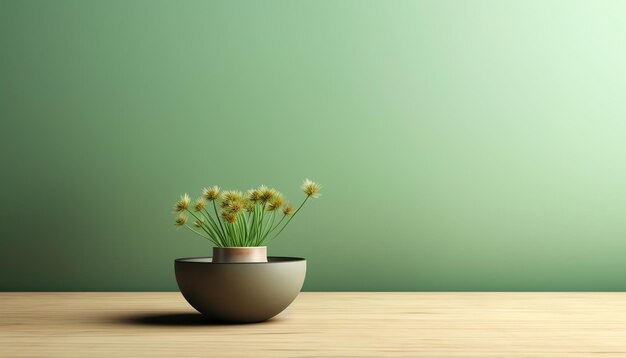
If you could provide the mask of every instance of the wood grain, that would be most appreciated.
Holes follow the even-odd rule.
[[[242,325],[219,325],[206,322],[190,308],[179,293],[0,293],[0,357],[327,357],[379,357],[383,356],[432,357],[626,357],[626,293],[303,293],[286,312],[266,323]]]

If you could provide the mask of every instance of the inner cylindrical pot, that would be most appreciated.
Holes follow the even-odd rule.
[[[212,262],[217,263],[239,263],[262,262],[268,262],[267,257],[267,246],[260,246],[258,247],[213,247],[213,255]]]

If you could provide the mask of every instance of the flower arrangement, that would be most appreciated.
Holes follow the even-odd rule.
[[[320,185],[306,178],[301,188],[306,196],[298,208],[294,210],[293,206],[285,201],[284,196],[276,190],[263,185],[255,189],[251,189],[245,194],[239,191],[222,191],[217,185],[203,189],[202,196],[192,203],[191,199],[186,193],[175,203],[174,210],[178,214],[174,224],[180,227],[184,226],[199,236],[211,241],[217,247],[249,247],[262,246],[278,237],[310,198],[319,198]],[[187,214],[191,215],[195,220],[193,224],[194,228],[187,224],[188,220]],[[282,212],[282,216],[278,221],[276,217],[278,212]]]

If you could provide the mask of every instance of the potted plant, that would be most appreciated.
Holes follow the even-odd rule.
[[[186,228],[198,236],[213,243],[213,257],[202,257],[177,259],[175,263],[176,279],[183,295],[192,306],[205,315],[215,319],[234,322],[258,322],[273,317],[289,305],[301,290],[306,271],[306,260],[300,257],[267,257],[267,246],[281,234],[308,201],[319,196],[320,185],[306,178],[302,186],[305,197],[297,209],[288,203],[280,192],[263,185],[244,194],[238,190],[223,191],[217,186],[204,188],[201,196],[194,203],[186,193],[175,204],[174,209],[177,215],[175,222],[177,226]]]

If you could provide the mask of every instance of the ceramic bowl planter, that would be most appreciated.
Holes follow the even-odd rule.
[[[300,292],[305,278],[306,270],[306,259],[291,257],[267,257],[265,247],[254,248],[214,248],[214,257],[183,258],[175,260],[175,273],[179,289],[189,304],[208,318],[214,320],[236,323],[248,323],[265,321],[277,315],[290,305]],[[251,262],[245,260],[256,260]]]
[[[306,259],[290,257],[268,257],[266,244],[275,240],[293,220],[309,199],[319,197],[320,185],[306,178],[301,187],[305,197],[297,208],[288,203],[281,192],[263,185],[245,192],[233,190],[222,191],[218,186],[204,187],[201,195],[193,204],[190,195],[184,193],[174,205],[175,225],[189,230],[199,237],[208,240],[214,245],[212,257],[183,258],[175,260],[175,274],[181,293],[192,306],[210,319],[238,323],[262,322],[275,316],[291,304],[302,288],[306,272]],[[193,224],[189,222],[191,216]]]

